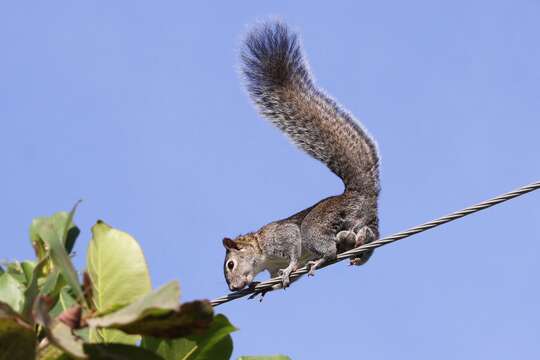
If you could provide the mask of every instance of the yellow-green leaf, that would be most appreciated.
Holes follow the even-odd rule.
[[[98,317],[86,319],[91,328],[113,328],[121,330],[127,333],[166,338],[175,338],[204,333],[212,323],[213,317],[213,308],[207,300],[189,302],[178,305],[179,286],[177,282],[172,282],[144,296],[135,302],[116,311]]]
[[[136,322],[141,320],[148,316],[162,317],[178,309],[179,305],[178,298],[179,300],[180,291],[178,282],[173,281],[141,297],[132,303],[115,311],[89,319],[88,320],[89,326],[106,327],[116,327]]]
[[[28,281],[27,289],[25,289],[24,296],[25,296],[24,305],[22,312],[23,317],[28,320],[31,319],[31,313],[33,304],[35,299],[39,292],[38,284],[38,280],[42,274],[42,270],[46,264],[47,259],[42,259],[39,263],[32,268],[32,272]]]
[[[127,233],[113,228],[101,221],[92,227],[93,236],[90,242],[87,255],[87,270],[92,284],[92,302],[98,312],[103,313],[117,309],[123,305],[128,305],[151,291],[150,278],[143,253],[137,241]],[[106,329],[91,329],[90,334],[90,342],[110,342],[134,344],[138,341],[139,337],[125,334],[118,330]]]
[[[78,228],[73,222],[73,210],[69,213],[64,211],[56,213],[49,217],[40,217],[34,218],[30,227],[30,238],[39,261],[47,255],[48,248],[48,244],[44,243],[39,233],[39,227],[45,222],[50,223],[55,230],[58,237],[62,239],[67,252],[71,254],[76,239],[81,231]],[[76,208],[80,202],[79,200],[75,205],[74,208]]]
[[[22,312],[24,304],[24,286],[8,273],[3,273],[0,277],[0,301],[6,303],[13,309],[17,312]]]

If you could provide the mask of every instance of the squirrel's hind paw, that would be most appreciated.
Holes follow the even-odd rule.
[[[337,233],[336,238],[336,243],[337,251],[338,253],[346,251],[353,248],[355,246],[356,240],[356,234],[352,231],[348,230],[344,230]]]
[[[375,236],[372,230],[368,226],[364,226],[357,233],[356,237],[355,248],[369,243],[375,240]],[[370,250],[359,255],[359,256],[355,257],[350,260],[350,265],[360,266],[364,264],[368,261],[370,257],[374,250]]]

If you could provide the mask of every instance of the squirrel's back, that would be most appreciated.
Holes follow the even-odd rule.
[[[255,28],[248,33],[242,53],[242,70],[246,80],[248,91],[262,114],[291,138],[293,142],[312,156],[326,164],[330,170],[342,179],[347,191],[360,191],[367,195],[377,195],[379,191],[379,162],[376,146],[368,134],[354,119],[351,115],[339,107],[337,103],[315,86],[302,53],[297,35],[290,32],[286,26],[279,22],[269,22]]]

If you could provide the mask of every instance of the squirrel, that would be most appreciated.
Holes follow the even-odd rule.
[[[296,145],[314,158],[322,162],[343,181],[345,188],[343,194],[323,199],[314,205],[287,218],[267,224],[257,231],[231,239],[227,237],[222,240],[226,251],[224,266],[225,279],[232,292],[255,284],[253,278],[262,271],[268,271],[271,277],[281,277],[282,281],[276,288],[290,285],[290,273],[307,264],[309,271],[308,275],[313,275],[315,270],[326,262],[336,259],[337,254],[373,241],[379,237],[377,207],[379,189],[379,159],[376,145],[370,136],[354,118],[314,84],[297,35],[280,21],[269,21],[255,27],[248,32],[241,51],[241,70],[250,96],[260,113],[288,136]],[[351,259],[351,265],[362,265],[371,257],[373,250]]]

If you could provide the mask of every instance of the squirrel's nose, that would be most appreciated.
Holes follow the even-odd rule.
[[[237,285],[233,284],[229,284],[231,285],[229,286],[231,291],[235,291],[240,290],[243,288],[244,288],[245,284],[244,282],[241,283]]]

